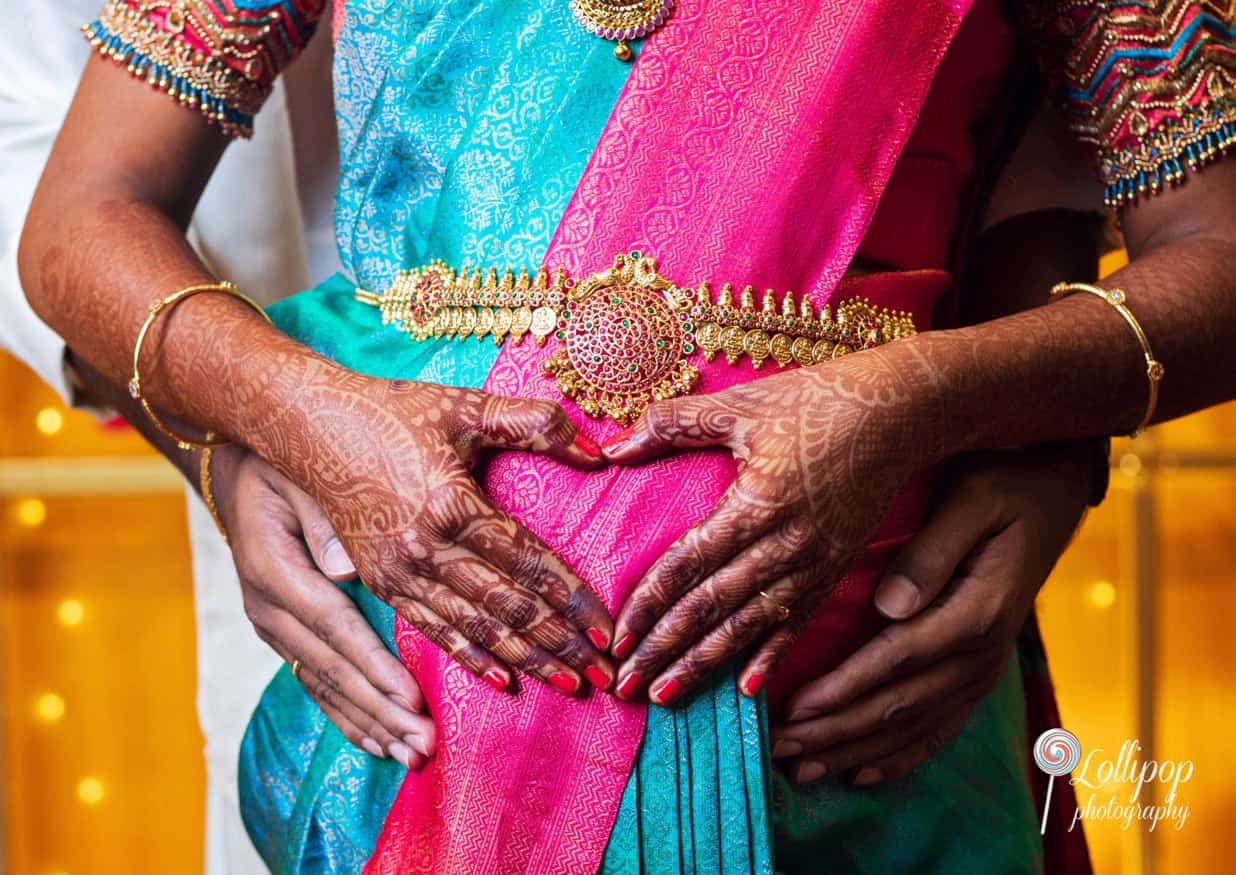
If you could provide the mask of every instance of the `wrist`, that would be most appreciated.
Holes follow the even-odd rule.
[[[907,448],[914,471],[936,466],[965,451],[965,439],[958,426],[955,405],[956,394],[949,389],[945,375],[934,358],[939,354],[932,336],[921,334],[872,350],[882,360],[870,362],[872,366],[890,375],[889,397],[897,399],[895,417],[903,422],[907,422],[912,433]]]
[[[238,442],[285,474],[304,460],[300,457],[304,443],[299,440],[289,440],[289,436],[302,436],[306,442],[315,443],[324,438],[323,431],[337,429],[333,416],[321,416],[323,410],[344,408],[337,400],[341,395],[353,394],[363,385],[374,379],[349,370],[297,344],[296,352],[284,358],[282,365],[269,367],[270,379],[256,379],[245,400],[238,400],[241,423],[235,434]]]
[[[213,502],[212,514],[225,537],[235,529],[235,485],[241,464],[249,454],[248,449],[236,444],[230,444],[212,450],[208,466],[204,471],[200,466],[200,453],[197,485],[207,506],[211,508]]]

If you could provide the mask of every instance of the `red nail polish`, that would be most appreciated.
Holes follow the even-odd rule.
[[[490,670],[484,674],[484,680],[497,690],[505,692],[508,688],[509,682],[506,676],[496,670]]]
[[[601,447],[594,441],[581,432],[576,432],[574,440],[575,445],[586,454],[595,459],[600,459],[604,456]]]
[[[621,638],[615,645],[612,651],[615,657],[619,659],[625,659],[634,650],[637,640],[633,633],[628,633]]]
[[[630,439],[633,433],[631,428],[624,428],[607,439],[602,442],[601,446],[606,449],[611,449],[620,445]]]
[[[577,691],[579,684],[577,679],[563,672],[556,672],[550,676],[549,681],[556,689],[568,695],[573,694]]]
[[[675,677],[664,681],[655,688],[652,692],[652,698],[658,705],[668,705],[681,693],[681,684]]]
[[[635,693],[641,684],[641,678],[637,673],[633,672],[627,675],[622,679],[617,688],[618,694],[623,697],[630,697]]]
[[[759,672],[755,672],[750,675],[744,685],[744,691],[748,696],[753,697],[757,695],[764,685],[765,677],[763,673]]]
[[[594,666],[588,666],[584,671],[585,675],[593,686],[598,689],[604,690],[610,686],[611,680],[609,676],[602,670]]]
[[[594,627],[591,627],[586,630],[587,637],[596,648],[603,651],[608,647],[608,640],[602,631]]]

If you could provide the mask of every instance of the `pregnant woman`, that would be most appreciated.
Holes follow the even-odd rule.
[[[1123,433],[1236,396],[1236,171],[1223,163],[1194,177],[1233,137],[1232,20],[1206,3],[966,2],[827,4],[349,0],[333,9],[342,169],[336,228],[346,273],[271,309],[272,326],[191,251],[182,231],[227,139],[245,133],[277,74],[307,41],[322,5],[311,0],[111,0],[87,32],[105,58],[89,65],[27,222],[21,272],[31,302],[87,363],[122,386],[191,451],[229,440],[250,448],[321,505],[364,581],[348,589],[417,680],[438,739],[424,767],[397,777],[350,752],[302,688],[329,688],[314,653],[291,653],[255,716],[242,758],[249,828],[271,867],[287,871],[460,872],[811,871],[1085,871],[1084,846],[1040,839],[1025,756],[1040,712],[1026,708],[1032,648],[972,685],[982,693],[906,713],[880,702],[854,716],[852,763],[876,765],[896,753],[883,732],[891,723],[958,737],[900,783],[849,786],[820,757],[772,771],[766,719],[790,719],[771,753],[793,758],[808,744],[810,707],[789,695],[880,633],[871,589],[927,510],[935,466],[972,451]],[[950,251],[963,250],[975,198],[998,151],[976,132],[1017,112],[1028,48],[1108,185],[1133,261],[1100,287],[1060,280],[1052,304],[967,327],[932,330],[933,314],[953,310]],[[973,663],[962,653],[927,678],[944,690]],[[975,648],[996,630],[973,629]]]

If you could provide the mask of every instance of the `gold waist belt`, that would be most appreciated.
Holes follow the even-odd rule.
[[[552,336],[562,345],[542,367],[545,375],[556,379],[562,392],[592,418],[610,417],[624,426],[634,421],[651,402],[690,393],[700,374],[690,360],[698,352],[709,362],[720,352],[731,365],[746,356],[757,369],[770,359],[783,367],[792,363],[807,366],[916,334],[909,313],[876,308],[865,299],[856,297],[818,311],[805,297],[796,307],[793,292],[784,293],[779,302],[771,290],[765,292],[758,308],[750,285],[741,291],[735,307],[733,286],[726,283],[715,298],[708,283],[686,288],[658,274],[655,259],[633,252],[616,256],[611,267],[578,281],[561,270],[551,276],[543,269],[532,278],[527,271],[451,269],[441,262],[400,272],[382,295],[358,288],[355,299],[380,308],[383,324],[394,324],[415,339],[490,337],[500,346],[509,336],[517,345],[530,333],[541,346]]]

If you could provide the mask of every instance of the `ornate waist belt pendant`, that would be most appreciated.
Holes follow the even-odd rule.
[[[759,369],[770,358],[778,365],[810,365],[915,334],[915,326],[907,313],[874,308],[866,299],[854,298],[818,312],[805,297],[797,306],[790,292],[779,301],[769,289],[757,309],[752,287],[743,288],[736,307],[732,285],[726,284],[715,298],[707,282],[695,287],[682,287],[658,274],[655,259],[634,252],[616,256],[611,267],[578,281],[560,270],[552,277],[543,269],[533,278],[525,271],[452,269],[440,262],[399,273],[385,294],[357,290],[356,299],[380,308],[383,324],[394,324],[414,339],[490,337],[499,345],[509,336],[517,345],[530,333],[543,346],[552,336],[561,346],[543,365],[545,376],[555,378],[562,393],[593,418],[609,417],[625,425],[635,420],[654,401],[690,393],[699,378],[699,369],[689,360],[698,353],[709,362],[720,352],[733,365],[745,356]]]

